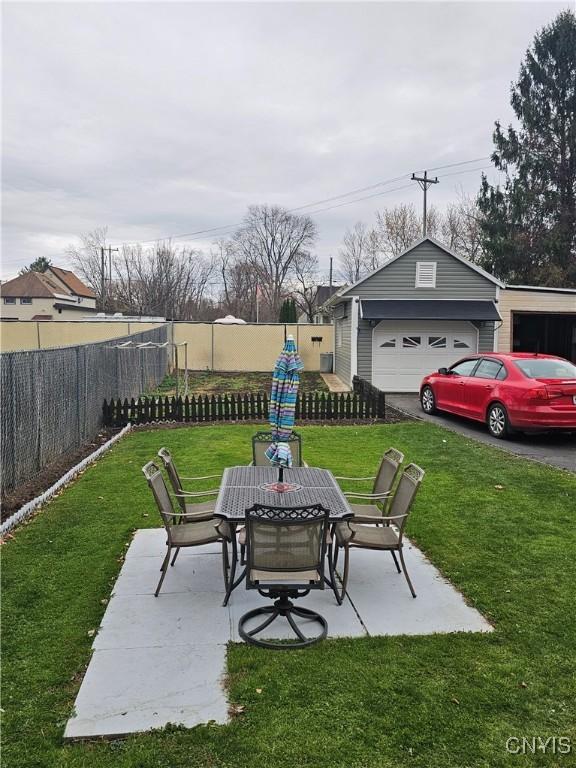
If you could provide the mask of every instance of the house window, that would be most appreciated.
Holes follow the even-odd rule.
[[[402,340],[402,348],[417,348],[421,346],[421,336],[405,336]]]
[[[13,297],[4,297],[3,302],[6,305],[12,305],[16,304],[16,299]]]
[[[436,272],[437,262],[416,262],[416,273],[415,288],[436,288]]]
[[[431,348],[445,349],[447,346],[447,338],[444,336],[428,336],[428,346]]]
[[[20,304],[23,305],[31,305],[32,303],[32,298],[26,297],[22,297],[24,298],[20,298]]]

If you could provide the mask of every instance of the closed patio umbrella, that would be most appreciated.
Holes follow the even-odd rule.
[[[293,336],[289,335],[274,368],[271,392],[269,404],[269,419],[273,437],[273,441],[265,454],[272,464],[279,466],[279,484],[283,483],[283,468],[292,466],[292,456],[288,441],[294,425],[296,402],[300,376],[299,375],[304,366],[296,348]]]

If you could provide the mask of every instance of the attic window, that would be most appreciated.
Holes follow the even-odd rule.
[[[416,273],[415,288],[436,288],[436,272],[437,262],[416,262]]]

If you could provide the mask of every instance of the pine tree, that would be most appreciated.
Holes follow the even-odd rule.
[[[495,149],[491,157],[495,167],[506,174],[505,185],[492,187],[484,176],[477,202],[482,214],[481,225],[484,254],[483,266],[509,283],[567,286],[576,286],[576,17],[572,11],[564,11],[537,35],[522,64],[517,82],[511,86],[511,103],[519,123],[518,129],[511,126],[505,132],[497,121],[493,137]]]
[[[29,272],[45,272],[51,264],[50,260],[43,256],[40,256],[32,262],[29,266],[25,267],[20,271],[20,276]]]

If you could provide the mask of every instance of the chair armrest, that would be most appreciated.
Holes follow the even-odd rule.
[[[407,513],[402,515],[390,516],[385,516],[379,519],[379,522],[384,521],[384,522],[388,522],[402,520],[408,517]]]
[[[368,477],[357,477],[337,476],[333,476],[338,480],[360,481],[365,481],[374,480],[375,478],[374,476]]]
[[[374,500],[385,499],[391,496],[391,492],[385,492],[374,494],[370,493],[356,492],[344,492],[344,496],[348,498],[357,498],[370,500]]]
[[[215,478],[221,478],[223,474],[210,474],[212,475],[193,477],[188,477],[180,476],[180,480],[196,481]]]
[[[194,498],[203,497],[209,495],[216,495],[219,493],[219,489],[212,489],[208,490],[195,492],[187,492],[183,491],[180,493],[174,493],[174,496],[181,498]]]

